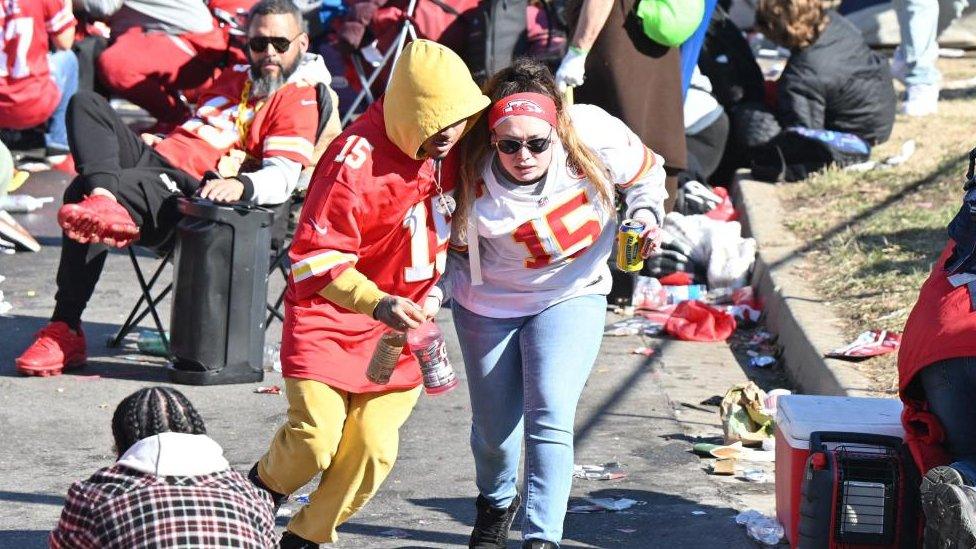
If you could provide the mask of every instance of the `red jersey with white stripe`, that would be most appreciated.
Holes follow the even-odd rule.
[[[450,219],[432,209],[432,198],[437,196],[434,161],[409,158],[387,137],[381,100],[337,138],[324,153],[315,170],[290,251],[292,265],[286,297],[286,311],[281,352],[283,374],[287,377],[317,380],[334,387],[356,393],[413,388],[421,383],[420,371],[414,358],[405,349],[388,385],[374,385],[365,376],[366,367],[385,326],[369,316],[342,308],[317,293],[352,265],[385,292],[421,303],[444,270],[450,231]],[[441,168],[441,187],[446,194],[454,189],[457,166],[452,152]]]
[[[56,35],[76,24],[69,0],[2,0],[0,4],[0,21],[3,31],[0,35],[0,126],[21,129],[38,125],[50,117],[60,100],[61,93],[50,77],[50,70],[47,57],[50,49],[49,35]]]
[[[554,137],[552,162],[537,193],[521,193],[500,183],[492,166],[493,154],[482,171],[485,192],[474,202],[466,233],[469,242],[454,242],[455,246],[469,251],[467,262],[462,258],[449,274],[453,298],[465,308],[482,316],[506,318],[534,315],[555,304],[580,295],[609,293],[612,283],[607,261],[617,232],[616,213],[603,202],[593,184],[567,164],[567,154],[561,143]],[[597,106],[577,104],[570,109],[573,125],[582,142],[602,160],[617,191],[625,196],[628,218],[639,209],[650,209],[658,219],[663,219],[663,202],[667,195],[664,184],[663,158],[648,149],[624,123]],[[474,234],[478,234],[477,249],[469,243]]]
[[[193,116],[155,146],[156,151],[168,159],[172,164],[199,178],[208,170],[215,170],[221,158],[233,149],[243,150],[250,158],[258,159],[273,156],[280,156],[307,166],[312,163],[313,147],[319,115],[314,85],[301,78],[300,69],[296,71],[285,85],[266,97],[254,97],[249,91],[250,74],[248,65],[236,65],[230,70],[225,70],[212,86],[200,95],[197,109]]]

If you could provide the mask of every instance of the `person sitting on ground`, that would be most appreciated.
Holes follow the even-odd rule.
[[[976,205],[976,190],[969,188],[966,203],[947,228],[950,238],[921,289],[916,303],[905,325],[898,357],[899,395],[905,405],[902,417],[907,442],[919,470],[925,472],[920,488],[923,511],[926,519],[924,547],[976,547],[976,453],[976,408],[971,403],[976,390],[976,252],[976,222],[970,212]]]
[[[224,64],[231,66],[245,61],[243,52],[230,46],[229,34],[215,22],[206,2],[198,0],[75,0],[76,7],[109,24],[111,31],[109,45],[96,60],[98,78],[108,90],[147,110],[158,122],[157,129],[166,133],[191,115],[189,106],[181,100],[180,94],[194,95],[191,91],[211,83],[216,74],[220,73]]]
[[[52,323],[40,331],[35,341],[16,361],[18,371],[26,375],[57,375],[66,367],[79,366],[86,361],[86,343],[79,321],[100,275],[108,251],[104,247],[92,248],[93,243],[121,247],[138,240],[141,245],[157,246],[169,239],[179,218],[177,197],[196,195],[218,202],[248,201],[259,204],[280,204],[287,200],[298,181],[302,168],[311,164],[319,115],[315,83],[329,83],[329,74],[319,55],[306,55],[308,40],[302,29],[301,14],[290,0],[263,0],[252,8],[248,33],[250,65],[240,65],[224,73],[215,85],[202,94],[196,115],[163,139],[134,135],[102,97],[90,92],[79,92],[69,106],[69,132],[71,148],[80,174],[68,188],[58,218],[64,232]],[[206,172],[218,172],[219,176],[200,183]]]
[[[43,0],[34,2],[5,2],[0,9],[3,31],[0,35],[0,48],[6,53],[0,65],[0,128],[7,130],[25,130],[46,124],[46,131],[44,137],[47,158],[52,166],[73,172],[68,156],[68,141],[65,118],[68,102],[77,89],[78,62],[71,50],[76,22],[69,2],[65,0]]]
[[[795,126],[811,129],[825,129],[856,135],[870,145],[881,143],[889,138],[894,121],[896,98],[888,64],[883,58],[869,49],[860,32],[852,23],[835,11],[825,11],[823,0],[759,0],[756,14],[757,29],[778,45],[791,50],[791,56],[777,84],[776,117],[783,128]]]
[[[275,545],[275,518],[270,498],[229,465],[219,444],[207,436],[204,420],[182,392],[166,387],[142,388],[125,398],[115,410],[112,421],[112,432],[118,459],[112,466],[101,469],[86,480],[72,483],[59,522],[48,538],[51,549],[131,549],[173,547],[230,547],[264,549]]]

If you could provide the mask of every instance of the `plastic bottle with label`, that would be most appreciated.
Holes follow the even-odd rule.
[[[459,382],[454,369],[448,358],[445,339],[439,327],[432,321],[428,321],[417,328],[408,332],[407,337],[407,344],[419,363],[423,379],[426,394],[435,395],[445,393],[457,386]]]

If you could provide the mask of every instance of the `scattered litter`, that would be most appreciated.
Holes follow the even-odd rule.
[[[108,404],[106,403],[102,403],[104,404],[99,404],[97,407],[100,409],[106,409],[108,408]]]
[[[631,534],[637,532],[637,529],[629,528],[618,528],[617,531],[628,534]]]
[[[396,539],[409,537],[410,533],[405,530],[395,528],[382,531],[379,534],[385,537]]]
[[[753,382],[748,382],[733,385],[727,392],[721,403],[720,413],[726,445],[740,440],[746,445],[759,445],[763,439],[773,437],[774,425],[773,417],[766,413],[764,404],[767,394]]]
[[[571,506],[568,510],[569,513],[592,513],[615,512],[623,511],[635,505],[642,503],[628,498],[592,498],[588,497],[584,499],[590,504],[579,504]]]
[[[4,282],[6,279],[6,277],[2,275],[0,275],[0,283]]]
[[[782,525],[775,519],[764,515],[758,511],[751,509],[741,513],[736,516],[735,520],[737,524],[745,526],[749,536],[764,545],[773,546],[777,545],[783,537],[784,533]]]
[[[12,213],[29,213],[41,208],[45,204],[55,201],[53,197],[36,197],[24,194],[10,194],[0,199],[0,209]]]
[[[776,388],[768,392],[763,404],[768,415],[775,416],[777,408],[778,398],[782,396],[790,395],[793,393],[789,390],[780,388]]]
[[[743,453],[744,449],[740,440],[732,444],[724,446],[716,446],[715,448],[711,449],[709,453],[714,457],[724,459],[735,459],[740,457]]]
[[[633,349],[632,354],[642,355],[649,357],[655,355],[655,349],[648,347],[642,347],[644,346]]]
[[[280,342],[275,342],[273,343],[265,343],[263,351],[263,366],[266,372],[281,372],[280,351]]]
[[[901,337],[900,333],[884,330],[870,330],[862,333],[849,345],[829,351],[825,356],[829,358],[834,358],[851,361],[857,361],[894,352],[899,348]]]
[[[704,299],[707,293],[707,286],[700,284],[692,284],[694,285],[675,286],[667,285],[663,287],[667,300],[667,304],[676,304],[684,301],[693,300],[700,300]]]
[[[60,387],[56,389],[56,392],[60,393],[64,393],[65,389],[62,387]]]
[[[281,388],[276,385],[271,386],[264,386],[258,387],[253,390],[254,393],[265,394],[277,395],[281,394]]]
[[[712,475],[730,476],[735,474],[736,459],[717,459],[712,465]]]
[[[938,50],[938,56],[942,58],[960,58],[964,57],[966,53],[964,49],[954,48],[948,48],[940,47]]]
[[[888,157],[884,160],[884,164],[888,166],[897,166],[907,162],[916,151],[916,143],[914,139],[909,139],[904,142],[900,148],[899,154]]]
[[[159,332],[153,329],[143,329],[138,332],[137,347],[140,352],[153,356],[168,357],[168,350]]]
[[[712,450],[721,446],[719,444],[700,442],[693,445],[693,452],[699,456],[708,457],[714,457],[711,453]]]
[[[668,305],[668,295],[657,278],[638,275],[635,282],[632,297],[632,304],[636,310],[660,310]]]
[[[750,482],[761,483],[770,482],[770,476],[768,472],[760,468],[751,468],[743,471],[742,476],[744,479]]]
[[[307,494],[302,494],[295,497],[296,502],[304,505],[309,503],[309,495]]]
[[[698,510],[694,511],[693,510],[691,514],[695,516],[703,516],[708,514],[704,511]]]
[[[35,290],[29,290],[26,292],[26,296],[29,297],[36,297],[37,293]]]
[[[775,455],[776,440],[774,436],[773,438],[764,439],[762,442],[762,451],[772,453]]]
[[[722,396],[718,395],[714,395],[704,400],[699,403],[699,404],[707,406],[720,406],[722,401]]]
[[[613,480],[625,478],[627,475],[622,466],[616,462],[609,462],[602,465],[574,465],[573,477],[576,478],[591,480]]]
[[[0,291],[0,316],[4,316],[8,314],[12,310],[13,306],[10,302],[6,301],[2,291]]]
[[[770,343],[775,340],[775,336],[769,332],[762,330],[757,330],[752,336],[748,342],[750,346],[758,346],[766,343]]]
[[[277,514],[276,516],[281,517],[290,517],[292,514],[292,510],[287,508],[282,507],[278,509]]]
[[[766,368],[771,366],[775,364],[777,360],[773,357],[768,355],[758,355],[751,358],[749,362],[749,366],[756,368]]]

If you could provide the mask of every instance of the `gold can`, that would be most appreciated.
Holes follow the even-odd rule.
[[[641,254],[641,234],[645,228],[645,224],[639,221],[629,219],[623,221],[619,227],[617,237],[617,267],[621,270],[627,272],[636,272],[641,270],[644,264]]]

